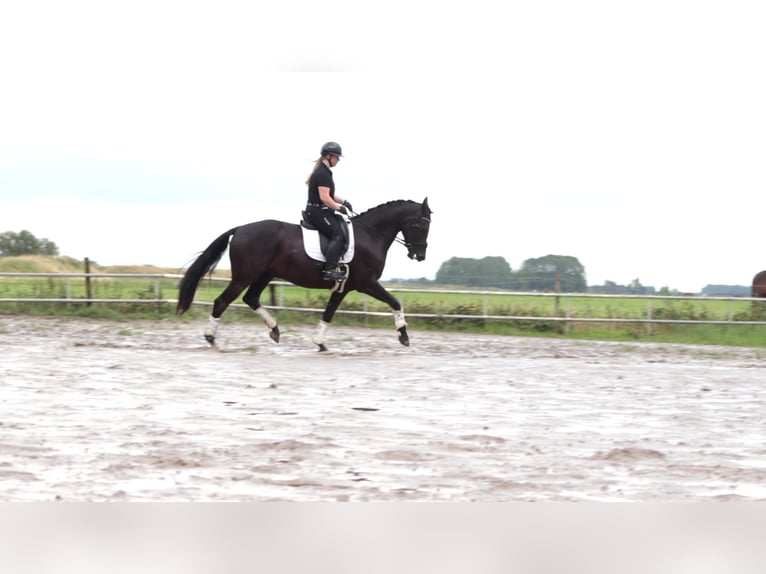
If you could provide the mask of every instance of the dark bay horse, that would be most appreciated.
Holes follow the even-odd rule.
[[[214,346],[219,319],[228,306],[247,288],[243,300],[269,326],[271,339],[278,343],[280,334],[276,319],[261,305],[260,298],[262,292],[274,278],[279,278],[304,288],[331,289],[336,283],[323,278],[321,262],[310,258],[305,252],[300,225],[274,220],[264,220],[232,228],[213,241],[188,269],[179,284],[179,296],[176,313],[180,315],[190,308],[200,280],[214,270],[228,246],[231,265],[231,281],[215,301],[204,338]],[[392,307],[395,326],[399,333],[399,342],[408,347],[409,342],[404,315],[400,302],[379,283],[389,248],[396,239],[407,247],[409,257],[418,261],[425,260],[431,213],[426,197],[422,203],[406,200],[396,200],[380,205],[352,218],[355,246],[353,259],[348,263],[349,275],[343,288],[332,292],[312,341],[325,351],[324,335],[336,311],[348,292],[354,290],[364,293]],[[403,242],[396,237],[400,231],[403,236]]]
[[[754,276],[752,283],[752,297],[757,298],[766,298],[766,271],[761,271]]]

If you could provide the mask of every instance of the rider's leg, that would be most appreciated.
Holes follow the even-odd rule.
[[[343,237],[339,234],[334,234],[329,242],[326,255],[326,262],[324,268],[324,272],[335,270],[338,265],[343,241]]]
[[[326,262],[324,268],[324,274],[325,278],[333,280],[342,280],[345,276],[338,266],[339,261],[344,241],[343,231],[338,216],[331,213],[327,219],[331,223],[332,229],[326,255]]]
[[[337,269],[343,243],[343,238],[342,231],[335,215],[331,210],[324,208],[319,209],[307,209],[307,216],[311,222],[319,231],[323,235],[330,238],[326,254],[326,261],[323,267],[323,272],[326,279],[335,280],[343,279],[345,275]]]

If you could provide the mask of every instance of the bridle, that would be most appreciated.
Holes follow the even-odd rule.
[[[427,241],[417,242],[412,242],[395,236],[394,241],[404,246],[409,250],[413,247],[420,246],[427,248]],[[418,220],[407,228],[408,231],[425,227],[423,223],[430,225],[431,219],[421,215]],[[354,224],[362,225],[369,231],[379,235],[377,231],[368,225],[354,220]],[[349,211],[355,220],[359,214],[352,211]]]
[[[404,239],[400,239],[398,236],[394,238],[396,242],[401,244],[405,246],[409,251],[411,247],[422,246],[423,248],[427,248],[427,241],[419,242],[415,242],[407,241]],[[415,223],[408,227],[408,231],[415,229],[419,229],[425,227],[425,226],[420,223],[424,222],[430,225],[430,218],[421,215]]]

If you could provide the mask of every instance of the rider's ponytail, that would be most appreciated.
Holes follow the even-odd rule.
[[[322,163],[326,156],[322,155],[324,156],[321,156],[316,160],[312,170],[307,179],[305,182],[308,185],[310,181],[311,177],[318,168]]]

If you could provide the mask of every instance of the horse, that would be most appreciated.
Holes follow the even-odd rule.
[[[389,201],[350,218],[355,242],[353,259],[348,263],[348,273],[343,283],[323,278],[321,261],[310,258],[306,253],[300,225],[272,219],[257,221],[233,228],[221,234],[194,261],[180,280],[176,314],[181,315],[191,307],[200,279],[214,270],[228,247],[231,266],[231,280],[215,301],[204,335],[209,345],[214,346],[220,317],[231,303],[247,288],[243,300],[264,322],[270,330],[270,338],[278,344],[280,336],[278,322],[260,303],[260,295],[273,279],[279,278],[301,287],[333,290],[312,339],[321,351],[326,351],[325,334],[336,311],[349,291],[357,290],[391,306],[399,341],[403,346],[410,346],[406,320],[400,302],[379,283],[389,248],[395,240],[407,247],[409,258],[419,261],[425,260],[432,211],[426,197],[422,203],[406,200]],[[397,237],[401,231],[403,240]]]
[[[751,296],[755,298],[766,298],[766,271],[761,271],[754,276],[752,283],[752,287]]]

